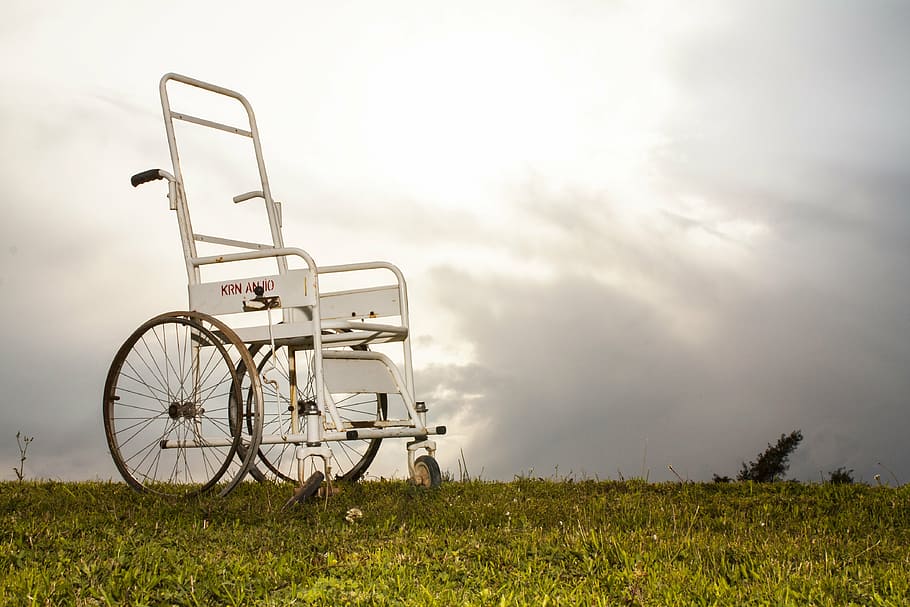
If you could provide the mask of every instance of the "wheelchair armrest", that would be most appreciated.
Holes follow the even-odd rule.
[[[374,286],[365,288],[339,291],[320,291],[320,305],[324,310],[325,318],[343,319],[372,318],[387,316],[400,316],[402,325],[408,326],[407,286],[403,275],[398,267],[388,262],[374,261],[366,262],[317,267],[317,275],[374,270],[387,270],[395,276],[397,284]]]

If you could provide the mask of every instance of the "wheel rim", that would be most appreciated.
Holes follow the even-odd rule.
[[[119,350],[110,368],[105,387],[103,407],[106,436],[116,466],[128,484],[137,489],[164,495],[191,495],[209,490],[221,481],[225,493],[238,483],[248,462],[235,458],[243,436],[239,409],[229,406],[230,400],[241,397],[244,374],[236,362],[250,355],[229,329],[211,317],[191,312],[164,314],[152,319],[135,331]],[[251,387],[251,409],[261,417],[261,391],[254,388],[259,382],[257,377],[248,381]],[[161,448],[164,440],[177,448]]]
[[[432,481],[429,469],[424,463],[421,462],[416,464],[414,469],[415,473],[414,482],[415,485],[425,487],[430,487]]]
[[[277,394],[274,386],[263,380],[264,410],[263,436],[278,435],[291,432],[290,376],[287,347],[278,347],[274,372],[272,366],[273,352],[267,345],[253,352],[260,375],[278,381]],[[330,442],[333,454],[332,466],[335,480],[355,481],[362,477],[375,457],[381,444],[381,439]],[[253,476],[259,480],[268,480],[297,482],[299,477],[295,443],[266,444],[262,443],[259,448],[258,465],[251,469]],[[386,394],[333,394],[339,414],[345,422],[365,425],[386,418],[388,407]],[[315,400],[315,383],[312,351],[300,351],[296,353],[297,401]],[[306,418],[298,408],[299,432],[305,435],[307,424]]]

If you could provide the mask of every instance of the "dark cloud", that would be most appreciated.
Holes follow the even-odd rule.
[[[910,177],[904,158],[910,150],[910,125],[904,108],[910,98],[910,82],[903,64],[910,48],[905,32],[910,16],[906,3],[878,3],[872,8],[851,3],[802,3],[795,5],[759,3],[730,15],[721,30],[692,40],[687,52],[677,55],[677,82],[688,103],[668,126],[669,144],[660,166],[668,191],[696,192],[742,215],[763,222],[769,230],[756,270],[773,281],[774,291],[764,294],[779,300],[769,311],[777,325],[788,329],[777,336],[798,357],[795,364],[773,369],[765,379],[779,399],[788,400],[794,409],[813,415],[818,422],[806,448],[817,467],[838,457],[865,461],[867,479],[877,453],[907,470],[908,458],[897,433],[886,428],[906,415],[908,384],[902,371],[910,355],[910,278],[905,269],[910,250],[910,214],[905,203]],[[799,385],[799,399],[785,397]]]
[[[871,479],[877,461],[885,459],[902,471],[910,469],[910,451],[901,437],[899,420],[904,416],[910,383],[900,369],[910,354],[905,337],[882,343],[880,330],[868,326],[900,319],[878,317],[865,323],[824,293],[789,287],[776,293],[761,293],[743,283],[725,286],[724,299],[710,306],[711,330],[698,342],[678,337],[667,318],[622,290],[579,279],[562,279],[545,283],[516,279],[484,280],[453,272],[440,272],[440,303],[459,319],[459,334],[473,345],[477,358],[470,366],[431,369],[419,376],[419,385],[440,391],[444,415],[453,418],[469,393],[465,420],[478,433],[467,438],[469,461],[493,478],[507,478],[521,470],[559,470],[605,476],[640,474],[644,457],[653,478],[670,478],[666,463],[695,478],[706,479],[714,472],[729,473],[781,433],[801,427],[808,438],[792,472],[805,478],[816,478],[816,471],[846,465]]]
[[[478,357],[474,365],[448,379],[437,369],[436,380],[451,384],[451,393],[480,392],[484,396],[471,404],[471,413],[481,419],[482,434],[470,440],[474,468],[483,466],[492,478],[507,477],[522,470],[551,471],[554,467],[592,475],[638,474],[643,451],[650,444],[651,458],[664,459],[689,440],[683,427],[679,437],[673,435],[678,424],[706,401],[716,402],[713,392],[724,391],[725,377],[712,364],[712,358],[673,337],[664,320],[632,296],[591,281],[566,278],[550,283],[517,280],[476,280],[464,275],[447,275],[440,282],[449,287],[442,294],[441,301],[458,301],[459,333],[473,342]],[[702,430],[723,428],[724,410],[701,419]],[[468,300],[458,300],[458,293],[477,294]]]

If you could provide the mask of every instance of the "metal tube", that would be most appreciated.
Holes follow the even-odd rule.
[[[299,424],[297,400],[298,399],[296,361],[296,349],[287,345],[288,357],[289,385],[289,395],[291,422],[291,432],[295,434],[299,432]]]
[[[254,250],[270,250],[274,249],[274,245],[263,244],[211,236],[197,233],[193,235],[194,240],[198,242],[204,242]]]
[[[252,137],[252,133],[248,131],[220,123],[182,113],[171,112],[172,118],[192,123],[248,137]]]
[[[420,437],[445,434],[447,430],[445,426],[433,426],[425,428],[370,428],[342,431],[323,431],[320,442],[336,442],[354,440],[368,440],[378,438]],[[233,445],[233,440],[228,438],[207,439],[203,437],[195,440],[167,440],[160,443],[161,449],[205,447],[227,447]],[[307,434],[296,434],[289,434],[284,437],[280,435],[263,435],[260,444],[307,444]]]
[[[320,411],[314,402],[311,401],[307,403],[305,413],[307,425],[306,432],[306,442],[308,446],[317,446],[321,443],[323,427],[322,427]]]

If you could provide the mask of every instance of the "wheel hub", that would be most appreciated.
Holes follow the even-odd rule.
[[[204,409],[196,406],[194,402],[186,401],[183,402],[175,401],[170,404],[168,409],[168,413],[171,419],[185,418],[190,419],[195,417],[204,413]]]
[[[315,401],[311,400],[298,399],[297,404],[297,412],[298,416],[305,416],[307,413],[307,407],[313,407],[316,405]],[[289,405],[289,411],[291,408]]]

